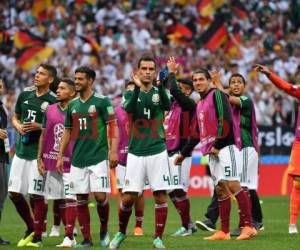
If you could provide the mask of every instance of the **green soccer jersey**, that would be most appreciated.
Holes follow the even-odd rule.
[[[251,120],[252,114],[252,101],[249,97],[245,96],[240,96],[241,106],[241,113],[240,120],[241,128],[242,146],[243,148],[248,147],[253,147],[252,138],[252,133],[251,135],[252,128],[251,124],[252,118]]]
[[[21,123],[24,123],[26,121],[36,122],[42,124],[43,118],[48,105],[52,104],[56,102],[56,98],[54,93],[50,91],[42,96],[36,96],[36,89],[33,87],[30,88],[26,88],[19,96],[15,108],[15,113],[20,116]],[[24,136],[19,136],[16,146],[16,155],[22,159],[31,160],[36,159],[37,155],[39,139],[41,132],[42,131],[35,131],[29,132]]]
[[[114,110],[110,101],[107,97],[94,93],[89,99],[84,102],[78,97],[70,102],[68,108],[65,121],[65,128],[72,128],[72,137],[74,140],[74,144],[72,156],[72,165],[76,167],[82,168],[97,164],[102,161],[108,159],[107,123],[111,121],[115,120]]]
[[[130,125],[130,136],[128,148],[128,152],[138,156],[147,156],[160,153],[166,149],[164,131],[163,122],[164,116],[164,112],[170,109],[171,102],[170,101],[170,97],[162,86],[154,87],[148,92],[136,88],[132,91],[126,91],[123,96],[122,104],[126,112],[129,113]]]

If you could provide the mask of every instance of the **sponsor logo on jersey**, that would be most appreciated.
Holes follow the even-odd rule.
[[[41,109],[43,112],[46,111],[47,107],[49,106],[49,102],[43,102],[41,105]]]
[[[28,104],[28,100],[27,100],[22,103]]]
[[[96,112],[96,108],[95,105],[90,105],[89,110],[88,108],[88,113],[91,113],[89,114],[94,113]]]
[[[160,98],[158,94],[156,93],[157,94],[153,94],[152,98],[152,102],[155,104],[158,104],[160,100]]]

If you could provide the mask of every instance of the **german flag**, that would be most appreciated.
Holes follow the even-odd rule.
[[[32,11],[32,15],[36,17],[39,21],[44,21],[48,19],[48,12],[50,8],[51,10],[52,4],[51,0],[33,0]]]
[[[171,34],[168,35],[168,39],[173,41],[178,44],[186,44],[192,39],[193,35],[192,31],[185,25],[181,24],[182,23],[177,23],[171,30]]]
[[[75,3],[76,8],[81,8],[82,5],[87,4],[93,5],[97,3],[97,0],[76,0]]]
[[[226,2],[228,1],[226,0],[199,0],[196,7],[200,16],[205,17],[213,16],[218,9]]]
[[[238,17],[242,18],[240,19],[244,19],[248,18],[248,12],[244,5],[243,4],[240,0],[232,0],[232,2],[231,6],[234,10]]]
[[[93,53],[99,54],[98,53],[102,51],[100,44],[93,38],[85,36],[79,36],[81,39],[87,43],[89,43],[92,49]]]
[[[228,35],[223,16],[217,16],[207,30],[203,32],[199,39],[201,44],[206,48],[213,52],[219,48],[227,39],[227,35]]]
[[[22,31],[17,31],[14,36],[14,46],[18,49],[22,49],[22,48],[31,46],[36,45],[42,45],[46,43],[47,41],[47,39],[42,38],[31,33],[30,31],[26,30],[20,30]]]
[[[30,47],[24,48],[18,51],[16,55],[17,60],[16,62],[17,66],[23,69],[28,71],[32,69],[36,66],[42,63],[52,55],[54,51],[54,49],[49,47],[46,47],[42,45],[38,45]]]

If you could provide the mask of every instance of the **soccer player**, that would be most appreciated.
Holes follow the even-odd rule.
[[[20,247],[26,246],[33,238],[34,225],[38,225],[38,221],[33,222],[30,209],[24,197],[25,194],[30,194],[33,199],[34,205],[34,214],[43,213],[46,211],[43,193],[44,192],[43,181],[43,177],[39,174],[37,166],[37,154],[39,138],[41,133],[42,123],[43,117],[48,105],[56,102],[55,94],[48,89],[57,73],[55,67],[47,64],[42,64],[36,71],[34,79],[34,86],[26,89],[19,95],[12,120],[13,125],[19,133],[19,138],[16,147],[16,153],[12,162],[8,189],[10,198],[14,204],[17,211],[26,224],[27,230],[23,238],[18,242],[17,246]]]
[[[289,163],[288,168],[288,173],[293,179],[293,186],[292,191],[290,197],[290,219],[288,231],[291,234],[299,233],[298,232],[296,224],[300,208],[300,156],[299,158],[300,150],[300,114],[299,116],[300,106],[298,110],[298,115],[295,133],[295,139],[293,144]],[[265,66],[257,64],[254,67],[255,70],[264,74],[270,79],[275,86],[287,93],[287,94],[297,98],[300,102],[300,90],[299,86],[294,85],[287,82],[282,79]]]
[[[74,83],[71,79],[62,79],[59,84],[57,90],[57,99],[58,103],[49,106],[44,117],[42,131],[39,144],[38,157],[38,168],[40,174],[46,177],[45,186],[45,198],[48,200],[55,200],[59,205],[60,216],[65,224],[65,237],[63,243],[56,246],[61,247],[72,247],[76,245],[75,239],[73,236],[73,231],[76,218],[76,196],[69,194],[70,184],[69,176],[71,160],[72,145],[71,142],[68,146],[64,160],[64,168],[62,173],[56,170],[57,157],[59,150],[60,141],[65,127],[63,126],[69,101],[73,99],[76,95]],[[40,225],[39,230],[35,230],[34,239],[38,235],[40,236],[42,232],[42,225]],[[31,246],[39,247],[37,243],[32,243]]]
[[[133,80],[136,86],[133,91],[125,91],[123,98],[123,106],[126,112],[129,113],[130,127],[130,134],[127,163],[125,177],[125,184],[123,188],[123,194],[119,210],[119,231],[114,237],[110,244],[110,249],[117,249],[126,237],[126,230],[133,206],[139,194],[143,191],[145,180],[147,179],[152,190],[155,202],[155,234],[153,244],[154,248],[164,248],[162,237],[168,213],[166,190],[171,189],[170,176],[168,165],[168,158],[164,136],[164,130],[163,126],[164,112],[170,109],[170,99],[163,86],[154,87],[153,83],[156,77],[156,64],[154,60],[151,56],[144,55],[139,60],[137,74],[132,74]]]
[[[7,183],[6,166],[9,162],[9,154],[8,156],[9,148],[9,144],[7,144],[8,140],[8,134],[6,129],[7,127],[7,114],[3,106],[3,104],[1,100],[0,101],[0,219],[1,221],[4,202],[6,198],[7,194]],[[3,95],[4,91],[4,84],[1,78],[0,79],[0,97]],[[9,245],[10,243],[9,241],[5,240],[0,237],[0,245]]]
[[[181,166],[175,166],[174,161],[180,152],[180,151],[186,143],[190,133],[189,128],[190,121],[194,114],[194,109],[195,103],[193,99],[189,98],[190,99],[180,98],[183,95],[190,97],[193,92],[193,83],[188,79],[179,79],[178,84],[179,88],[172,88],[172,86],[177,85],[174,71],[177,70],[172,68],[173,64],[169,59],[168,68],[169,72],[173,72],[168,75],[168,85],[171,86],[170,92],[174,99],[171,106],[171,110],[169,111],[164,123],[166,130],[166,142],[169,158],[169,163],[171,175],[171,182],[173,186],[173,190],[169,192],[169,196],[177,210],[180,216],[182,225],[172,236],[188,236],[197,231],[191,220],[190,211],[190,202],[187,194],[189,183],[189,179],[192,160],[190,155],[184,159]]]
[[[128,115],[121,105],[120,105],[115,108],[115,112],[117,120],[119,131],[118,159],[118,166],[116,167],[117,187],[121,197],[122,195],[122,190],[124,186],[125,178],[126,166],[128,151],[129,129],[129,124]],[[136,222],[134,232],[134,236],[142,236],[143,234],[142,224],[143,220],[145,202],[143,192],[138,197],[135,203],[135,212]],[[133,90],[135,85],[132,81],[125,83],[125,91]]]
[[[258,187],[258,156],[259,148],[257,140],[257,136],[258,128],[257,130],[255,111],[253,103],[250,97],[244,95],[246,80],[241,74],[235,73],[229,77],[229,101],[232,107],[232,115],[233,119],[238,125],[238,132],[240,135],[242,145],[241,156],[243,161],[241,175],[241,186],[243,187],[244,191],[249,199],[251,209],[252,206],[252,211],[253,224],[257,229],[261,229],[263,227],[262,220],[262,212],[258,196],[256,191]],[[220,80],[220,73],[215,71],[213,73],[214,82],[221,91],[225,91]],[[239,225],[238,229],[231,233],[232,236],[237,236],[240,234],[242,225]]]
[[[65,128],[62,139],[56,167],[61,173],[63,170],[63,159],[72,135],[74,142],[70,174],[70,194],[76,194],[77,202],[78,219],[83,237],[83,242],[77,245],[77,247],[90,247],[93,245],[90,231],[90,215],[88,205],[88,197],[90,192],[93,192],[97,203],[97,211],[101,222],[100,233],[100,245],[105,248],[109,243],[108,225],[109,213],[109,206],[107,194],[110,192],[110,181],[108,159],[110,167],[115,167],[117,163],[118,129],[113,108],[109,99],[94,92],[92,87],[96,74],[92,69],[83,66],[75,69],[75,89],[80,95],[69,103],[66,115],[65,124]]]
[[[230,196],[230,192],[234,194],[238,203],[240,211],[240,216],[244,226],[242,234],[236,239],[240,240],[249,239],[257,234],[252,227],[250,210],[247,198],[241,188],[239,180],[239,167],[241,164],[239,150],[235,144],[234,131],[232,119],[230,111],[230,105],[225,94],[218,90],[211,87],[211,77],[209,73],[206,69],[199,69],[193,73],[193,82],[195,90],[201,95],[201,99],[198,103],[196,108],[197,125],[199,132],[199,137],[190,138],[186,146],[182,149],[181,153],[175,160],[176,165],[181,164],[185,157],[189,155],[195,146],[200,142],[200,150],[203,155],[209,154],[209,164],[211,171],[212,177],[216,186],[218,198],[221,222],[221,230],[215,232],[212,236],[203,238],[206,240],[230,240],[229,228],[231,204]]]

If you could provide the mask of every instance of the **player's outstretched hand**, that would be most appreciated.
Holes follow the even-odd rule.
[[[15,128],[17,129],[17,130],[20,134],[21,135],[25,135],[25,132],[22,124],[18,123]]]
[[[64,164],[63,157],[58,157],[56,167],[57,172],[62,175],[63,173]]]
[[[180,64],[176,63],[176,61],[174,57],[170,57],[167,62],[168,71],[171,73],[177,74],[179,66],[179,65]]]
[[[44,163],[42,159],[38,159],[37,161],[39,174],[43,176],[45,176],[45,167]]]
[[[137,74],[133,71],[132,70],[131,75],[132,81],[134,82],[136,86],[140,88],[142,85],[142,84]]]
[[[174,161],[174,165],[181,165],[183,161],[185,158],[183,155],[179,154],[175,159]]]
[[[109,162],[110,168],[115,168],[118,164],[118,156],[117,152],[111,151],[109,151]]]
[[[223,88],[221,81],[221,73],[219,71],[215,70],[211,71],[210,73],[212,80],[212,81],[216,88],[220,89],[224,89]]]
[[[37,130],[41,130],[42,127],[41,124],[34,122],[24,122],[23,126],[23,130],[26,132],[29,132]]]
[[[7,138],[8,135],[6,130],[4,129],[0,129],[0,139],[3,140],[6,138]]]
[[[263,65],[257,64],[255,64],[253,68],[254,68],[255,71],[260,72],[264,74],[269,75],[270,73],[270,72],[269,68]]]

